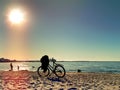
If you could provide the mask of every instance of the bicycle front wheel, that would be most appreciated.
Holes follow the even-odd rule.
[[[37,72],[40,77],[44,77],[48,76],[50,72],[48,68],[46,72],[42,72],[45,71],[41,68],[43,67],[41,65],[39,68],[38,66]]]
[[[63,66],[59,65],[58,64],[55,68],[55,72],[54,70],[55,75],[59,78],[61,78],[65,76],[66,72]]]

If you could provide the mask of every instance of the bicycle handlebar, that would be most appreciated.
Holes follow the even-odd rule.
[[[52,58],[52,59],[49,60],[52,61],[54,64],[56,61],[56,60]]]

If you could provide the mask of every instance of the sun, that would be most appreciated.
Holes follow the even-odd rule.
[[[9,21],[14,24],[19,24],[23,22],[24,20],[24,14],[21,10],[17,9],[12,9],[14,10],[11,10],[8,16],[9,16]]]

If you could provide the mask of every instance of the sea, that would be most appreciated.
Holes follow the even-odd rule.
[[[81,72],[93,72],[108,73],[120,73],[120,61],[58,61],[55,63],[61,64],[63,65],[67,73],[68,72],[78,72],[76,71],[81,70]],[[37,71],[37,68],[42,64],[39,62],[12,62],[14,72],[15,71],[16,71],[18,70],[18,66],[19,66],[19,70],[25,70],[33,71]],[[0,63],[0,71],[9,71],[10,69],[10,62],[4,62]],[[49,63],[52,65],[52,62]]]

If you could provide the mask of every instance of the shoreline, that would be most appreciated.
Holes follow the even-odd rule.
[[[32,90],[85,90],[83,89],[88,90],[119,90],[120,88],[120,74],[106,73],[91,73],[81,72],[77,73],[73,72],[66,73],[65,77],[58,79],[53,73],[51,76],[47,77],[40,77],[36,74],[38,73],[33,71],[21,70],[23,71],[0,71],[0,90]]]

